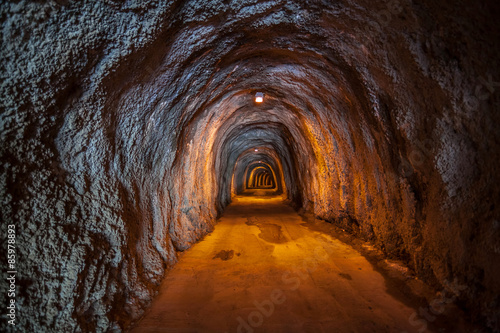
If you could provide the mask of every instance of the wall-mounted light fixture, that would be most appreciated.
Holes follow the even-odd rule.
[[[261,92],[257,92],[255,95],[255,102],[258,103],[262,103],[264,99],[264,94]]]

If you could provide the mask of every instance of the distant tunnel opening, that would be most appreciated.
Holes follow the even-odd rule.
[[[273,170],[268,167],[270,166],[260,163],[256,163],[248,167],[245,178],[246,182],[245,187],[247,189],[274,189],[276,186],[275,176]]]

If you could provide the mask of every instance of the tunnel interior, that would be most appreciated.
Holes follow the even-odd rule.
[[[456,294],[456,302],[468,315],[468,319],[494,332],[500,331],[500,168],[499,70],[500,30],[497,23],[500,12],[499,2],[394,0],[390,2],[301,0],[187,1],[5,1],[0,6],[3,46],[0,55],[2,65],[1,176],[2,220],[16,227],[17,289],[16,303],[23,313],[16,320],[26,331],[125,332],[149,307],[163,279],[187,250],[211,232],[231,201],[249,191],[264,190],[281,197],[297,211],[329,223],[380,250],[386,258],[398,259],[431,288]],[[1,330],[9,328],[7,321],[0,323]]]
[[[266,188],[274,189],[276,186],[275,181],[273,176],[273,172],[268,166],[260,163],[256,164],[247,166],[246,189],[255,188],[259,189]]]

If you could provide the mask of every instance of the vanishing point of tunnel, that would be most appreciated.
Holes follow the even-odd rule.
[[[388,0],[5,0],[0,2],[0,190],[1,332],[145,332],[290,333],[371,332],[421,333],[426,332],[500,332],[500,4],[499,0]]]

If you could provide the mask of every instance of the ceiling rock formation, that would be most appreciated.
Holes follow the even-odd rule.
[[[499,329],[500,296],[499,147],[499,30],[496,20],[500,13],[498,1],[456,1],[448,2],[396,0],[391,2],[353,1],[230,1],[53,1],[42,2],[18,1],[0,4],[2,28],[2,67],[1,176],[2,220],[17,225],[20,326],[32,332],[93,331],[122,331],[146,309],[166,270],[176,263],[177,255],[209,232],[233,195],[244,190],[249,165],[258,163],[272,173],[278,190],[295,206],[375,244],[389,256],[403,259],[423,280],[440,290],[456,291],[460,305],[491,328]],[[265,93],[264,103],[254,103],[255,92]]]

